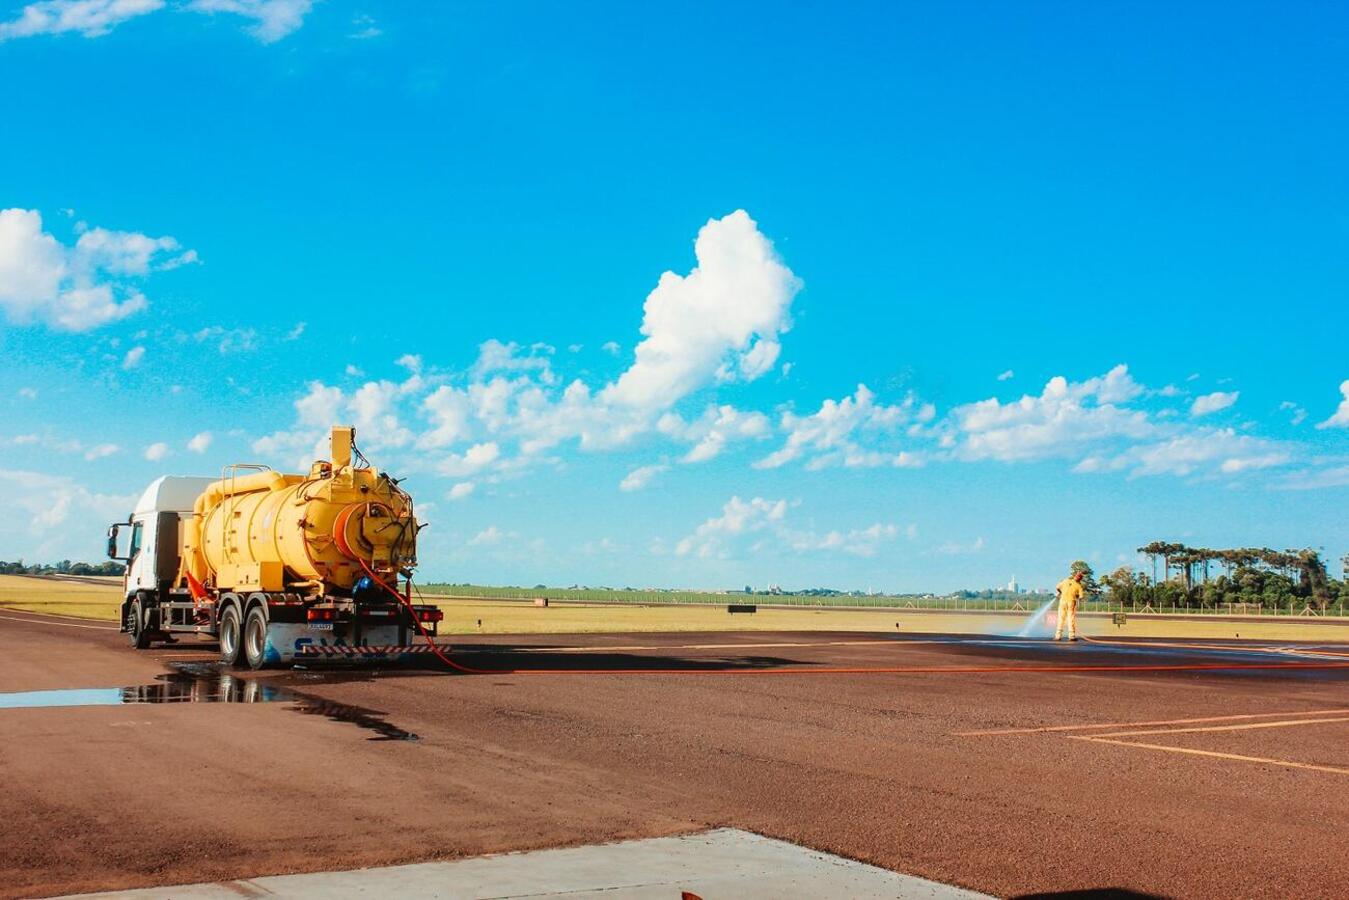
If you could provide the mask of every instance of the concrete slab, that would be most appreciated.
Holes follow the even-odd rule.
[[[328,900],[393,896],[455,900],[556,897],[649,900],[678,898],[684,890],[708,900],[730,897],[752,900],[801,897],[900,898],[907,900],[973,900],[984,895],[905,875],[735,829],[720,829],[698,834],[362,870],[262,877],[241,881],[207,883],[77,896],[131,900],[236,900],[242,897],[282,897],[297,900]]]

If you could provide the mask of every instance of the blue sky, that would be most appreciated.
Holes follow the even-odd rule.
[[[329,421],[355,422],[370,458],[407,479],[426,521],[421,568],[426,579],[710,587],[747,584],[914,590],[1049,583],[1077,556],[1112,569],[1151,539],[1349,550],[1349,312],[1349,80],[1343,76],[1349,16],[1331,5],[834,4],[806,10],[767,4],[386,4],[291,0],[51,0],[0,4],[0,447],[12,513],[0,526],[0,558],[98,558],[102,531],[158,473],[209,474],[236,460],[293,468],[309,458]]]

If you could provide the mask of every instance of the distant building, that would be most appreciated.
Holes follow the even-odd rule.
[[[1019,586],[1014,574],[1007,586],[1007,590],[1011,593],[1019,593]]]

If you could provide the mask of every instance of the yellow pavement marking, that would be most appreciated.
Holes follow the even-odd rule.
[[[4,619],[28,623],[64,627],[90,628],[98,630],[116,630],[117,626],[113,625],[91,625],[61,622],[57,622],[45,621],[41,618],[31,619],[27,619],[10,616],[0,616],[0,619]]]
[[[1274,721],[1231,725],[1183,728],[1175,729],[1156,729],[1114,732],[1088,736],[1094,738],[1108,738],[1162,734],[1177,734],[1205,732],[1232,731],[1295,726],[1326,723],[1349,722],[1349,717],[1336,717],[1334,718],[1324,718]]]
[[[1200,723],[1266,718],[1295,715],[1325,715],[1349,713],[1349,708],[1338,708],[1321,710],[1292,710],[1275,712],[1165,720],[1068,725],[970,731],[953,733],[954,736],[982,736],[1060,732],[1097,729],[1146,727],[1169,725],[1186,725]]]
[[[1230,760],[1274,765],[1337,774],[1349,775],[1349,769],[1290,761],[1281,759],[1258,757],[1138,742],[1109,739],[1090,735],[1065,735],[1071,739],[1132,747]]]

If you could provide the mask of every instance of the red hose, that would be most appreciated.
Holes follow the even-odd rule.
[[[367,575],[406,606],[414,624],[417,633],[425,638],[433,653],[445,664],[457,670],[472,674],[488,674],[488,673],[462,666],[452,660],[442,652],[432,637],[423,626],[410,599],[386,583],[366,564],[365,560],[359,557],[355,557]]]
[[[1215,663],[1173,664],[1020,666],[910,667],[782,667],[753,669],[737,668],[682,669],[478,669],[457,663],[442,651],[418,620],[411,600],[379,578],[363,560],[358,560],[367,575],[406,606],[420,635],[424,637],[435,655],[452,669],[469,674],[492,675],[764,675],[791,674],[806,675],[829,674],[950,674],[1114,672],[1198,671],[1221,670],[1310,669],[1349,668],[1349,663],[1326,662],[1318,663],[1295,662],[1279,663]]]

